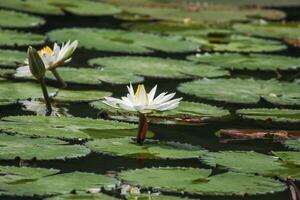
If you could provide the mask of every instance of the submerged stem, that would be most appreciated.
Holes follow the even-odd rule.
[[[50,115],[52,111],[51,103],[49,97],[45,82],[44,78],[42,78],[38,81],[40,81],[40,83],[42,90],[45,102],[46,103],[47,115]]]
[[[59,74],[56,69],[52,69],[51,71],[59,83],[61,84],[62,88],[66,88],[67,86],[67,85],[64,81]]]
[[[137,139],[137,143],[141,145],[143,145],[144,141],[145,140],[148,129],[148,122],[146,116],[143,114],[139,114],[139,125]]]
[[[300,192],[296,185],[291,177],[288,177],[287,180],[287,184],[290,191],[290,199],[293,200],[300,200]]]

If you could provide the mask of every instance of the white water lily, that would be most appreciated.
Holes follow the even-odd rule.
[[[104,103],[110,106],[117,108],[119,108],[130,111],[136,111],[144,114],[149,113],[153,111],[163,111],[170,110],[176,108],[179,104],[182,98],[171,99],[175,96],[175,93],[167,94],[167,92],[164,92],[155,97],[156,89],[157,91],[157,86],[153,87],[153,89],[148,93],[147,93],[143,84],[139,84],[136,92],[134,94],[134,91],[132,86],[130,83],[130,86],[127,86],[128,92],[127,96],[120,99],[115,98],[111,97],[105,97]]]
[[[53,70],[57,67],[65,64],[66,63],[70,62],[72,58],[71,57],[77,47],[78,43],[77,39],[71,43],[69,40],[66,44],[62,43],[61,47],[55,43],[54,44],[53,50],[48,46],[45,47],[39,50],[38,53],[42,60],[45,66],[46,70]],[[30,71],[28,63],[28,59],[26,59],[24,63],[26,65],[18,68],[17,67],[17,71],[15,75],[17,77],[28,77],[32,76],[31,72]]]

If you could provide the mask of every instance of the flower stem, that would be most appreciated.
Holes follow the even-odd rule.
[[[287,177],[287,184],[290,191],[290,199],[293,200],[299,200],[300,198],[300,192],[295,183],[294,184],[294,180],[290,177]]]
[[[61,84],[62,88],[66,88],[67,86],[67,85],[64,81],[59,74],[56,69],[52,69],[51,71],[59,83]]]
[[[139,114],[139,125],[137,139],[137,143],[141,145],[143,145],[144,141],[145,140],[148,129],[148,122],[146,116],[143,114]]]
[[[52,110],[51,104],[48,93],[45,82],[44,78],[42,78],[38,81],[40,81],[40,83],[42,90],[45,102],[46,103],[47,115],[51,114]]]

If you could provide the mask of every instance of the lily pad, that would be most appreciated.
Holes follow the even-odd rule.
[[[72,117],[57,117],[33,116],[12,116],[3,118],[3,121],[0,121],[0,129],[5,132],[11,133],[15,133],[32,136],[50,137],[59,138],[78,139],[101,138],[106,138],[123,137],[136,135],[136,125],[131,124],[99,119],[95,119]]]
[[[274,104],[285,105],[300,105],[300,89],[299,84],[295,83],[280,82],[273,79],[269,80],[265,80],[243,79],[236,78],[234,79],[208,79],[198,80],[190,82],[180,84],[178,88],[179,91],[190,95],[194,95],[200,98],[218,101],[223,101],[233,103],[253,104],[258,102],[262,98],[267,101]]]
[[[272,108],[274,109],[260,108],[256,108],[252,109],[241,109],[237,110],[237,114],[241,115],[242,118],[248,119],[259,120],[276,122],[295,123],[299,123],[300,121],[300,110],[286,109],[280,109]]]
[[[82,157],[90,153],[90,150],[85,147],[81,145],[70,145],[66,142],[55,139],[45,138],[31,138],[19,136],[13,136],[2,134],[0,136],[0,159],[5,160],[10,160],[14,159],[18,157],[23,160],[29,160],[35,158],[39,160],[52,160],[61,159]]]
[[[38,45],[44,43],[45,38],[46,37],[38,34],[22,32],[18,32],[13,30],[6,30],[0,29],[0,46],[21,46],[34,45]]]
[[[107,96],[110,96],[111,94],[110,92],[95,90],[59,90],[56,94],[54,98],[54,100],[62,102],[88,102],[97,100],[102,99]]]
[[[276,156],[278,156],[282,161],[283,159],[283,162],[296,165],[300,166],[300,154],[299,152],[283,151],[278,151],[274,152],[271,152]],[[299,173],[298,172],[300,178],[300,171]]]
[[[0,10],[0,27],[11,28],[21,28],[34,27],[42,25],[45,23],[45,20],[40,17],[30,15],[18,12],[5,10]]]
[[[144,188],[159,188],[163,191],[174,192],[178,193],[183,192],[205,195],[251,195],[272,193],[286,190],[285,184],[270,178],[241,173],[229,172],[215,175],[211,175],[211,170],[207,169],[193,168],[184,168],[164,167],[162,168],[148,168],[124,171],[120,172],[118,177],[131,184],[136,185],[140,185]]]
[[[30,99],[41,98],[43,97],[40,85],[36,83],[26,82],[14,82],[3,80],[0,79],[0,104],[4,105],[13,104],[20,100]],[[48,87],[48,92],[51,93],[55,91],[55,89],[50,87]]]
[[[210,152],[201,157],[201,160],[205,163],[213,167],[219,167],[229,169],[236,172],[240,172],[258,174],[268,176],[279,176],[285,178],[289,176],[300,177],[300,173],[296,166],[292,165],[288,165],[286,161],[283,161],[277,157],[280,153],[277,155],[275,152],[275,156],[266,155],[258,153],[251,151],[223,151],[219,152]],[[284,153],[281,154],[284,156]]]
[[[236,24],[232,27],[237,31],[239,31],[245,33],[259,36],[275,38],[282,39],[295,39],[300,40],[300,35],[299,30],[300,32],[300,27],[299,23],[295,23],[293,22],[289,23],[283,22],[270,22],[266,23],[260,23],[240,24]]]
[[[170,196],[158,194],[159,195],[151,194],[142,194],[136,195],[132,194],[130,195],[126,195],[126,200],[181,200],[183,199],[188,200],[188,198],[179,197],[175,196]]]
[[[215,6],[211,5],[190,7],[186,6],[180,6],[176,7],[176,4],[172,6],[165,6],[152,4],[151,6],[139,6],[127,4],[120,3],[119,6],[127,13],[134,15],[139,15],[145,18],[146,16],[150,20],[154,19],[161,20],[181,22],[201,24],[226,24],[230,23],[234,21],[249,21],[254,18],[279,19],[285,18],[285,13],[281,11],[272,9],[248,8],[241,9],[236,6]],[[122,15],[115,16],[122,18]],[[218,13],[218,15],[215,14]]]
[[[9,67],[17,67],[17,63],[23,63],[26,57],[26,53],[24,52],[13,50],[5,50],[1,49],[0,52],[0,66]]]
[[[82,193],[78,194],[71,194],[61,195],[45,199],[48,200],[75,200],[73,199],[80,200],[117,200],[117,198],[100,193],[91,194],[85,193]]]
[[[198,54],[200,55],[191,56],[187,58],[198,63],[207,64],[227,69],[234,70],[260,70],[265,71],[288,70],[295,70],[300,68],[300,59],[286,56],[273,55],[265,54],[267,55],[259,54],[250,54],[246,55],[236,54],[206,54],[202,55]]]
[[[66,28],[52,31],[48,33],[50,40],[63,42],[69,40],[80,40],[79,46],[88,49],[92,49],[102,51],[118,52],[131,53],[148,53],[154,50],[169,52],[184,52],[195,51],[199,46],[193,42],[184,40],[183,38],[175,36],[163,36],[159,35],[125,31],[121,30],[100,29],[94,28]]]
[[[92,188],[110,187],[114,187],[115,184],[117,184],[117,180],[111,177],[103,175],[90,173],[80,172],[73,172],[67,173],[54,175],[41,178],[36,180],[32,180],[27,182],[23,182],[16,184],[11,183],[9,184],[0,184],[0,194],[4,195],[15,196],[20,196],[49,195],[68,194],[74,191],[87,191]]]
[[[149,113],[147,116],[150,120],[150,122],[159,120],[157,121],[164,123],[164,122],[168,123],[170,121],[180,122],[187,123],[199,123],[226,116],[230,115],[229,111],[225,110],[221,108],[205,104],[193,102],[182,101],[177,108],[169,111]],[[118,109],[109,106],[105,104],[101,101],[96,101],[89,104],[92,105],[91,106],[102,111],[104,111],[108,114],[110,118],[116,119],[138,121],[138,117],[135,112],[131,112],[121,111]]]
[[[288,148],[295,150],[300,151],[300,139],[289,139],[285,141],[284,142],[283,144]],[[300,114],[300,111],[299,112]]]
[[[86,145],[93,151],[114,156],[118,156],[135,158],[152,159],[186,159],[197,158],[206,151],[199,147],[194,146],[187,144],[183,144],[175,142],[162,142],[155,140],[146,140],[142,146],[138,144],[131,138],[127,137],[128,138],[122,138],[104,139],[89,141]]]
[[[138,57],[132,56],[130,57],[124,56],[120,57],[111,57],[97,58],[89,60],[89,64],[98,66],[102,67],[101,71],[107,74],[111,73],[112,75],[118,73],[116,72],[125,71],[124,76],[132,76],[137,75],[150,77],[171,78],[179,78],[202,77],[212,77],[225,76],[229,74],[227,71],[218,69],[219,68],[213,68],[209,66],[195,64],[187,61],[171,59],[166,59],[150,57]]]
[[[30,100],[32,101],[27,100],[24,100],[17,102],[22,105],[22,110],[29,111],[34,113],[39,116],[48,116],[49,114],[48,110],[47,112],[47,107],[45,106],[45,102],[36,100]],[[57,106],[57,104],[52,103],[52,111],[50,115],[53,116],[72,116],[68,113],[68,109],[65,107]]]
[[[106,4],[89,0],[74,0],[70,2],[69,0],[44,0],[38,2],[34,0],[25,0],[27,1],[19,0],[13,0],[6,2],[0,2],[0,7],[13,9],[23,11],[47,15],[47,14],[54,15],[62,15],[67,12],[78,15],[87,16],[94,16],[109,15],[118,13],[122,10],[112,5]]]

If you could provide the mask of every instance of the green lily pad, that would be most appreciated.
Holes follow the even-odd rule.
[[[171,121],[188,123],[189,122],[194,123],[208,121],[214,119],[230,115],[229,111],[225,110],[221,108],[205,104],[193,102],[181,101],[177,108],[169,111],[149,113],[147,116],[150,120],[150,122],[154,121],[159,120],[159,122],[163,122],[167,123]],[[101,101],[96,101],[89,104],[97,109],[104,111],[108,114],[110,118],[116,119],[138,121],[138,117],[135,112],[121,111],[118,109],[112,107],[105,104]]]
[[[174,192],[178,193],[183,192],[205,195],[244,195],[246,194],[251,195],[272,193],[286,190],[285,184],[270,178],[241,173],[229,172],[215,175],[211,175],[211,170],[207,169],[191,168],[184,168],[164,167],[162,168],[148,168],[124,171],[120,172],[118,177],[131,184],[136,185],[140,185],[145,188],[153,187],[155,188],[159,188],[163,191]]]
[[[261,23],[241,24],[236,24],[232,27],[237,31],[239,31],[245,33],[259,36],[275,38],[282,39],[295,39],[300,40],[300,35],[299,30],[300,32],[300,27],[299,23],[295,23],[293,22],[289,23],[283,22],[273,22],[269,23]]]
[[[36,83],[26,82],[13,82],[4,80],[0,80],[0,104],[4,105],[13,104],[17,102],[19,100],[32,99],[39,98],[43,98],[43,97],[40,85]],[[48,92],[51,93],[55,91],[55,89],[50,87],[46,87],[48,88]]]
[[[258,174],[268,176],[280,176],[286,178],[287,176],[300,177],[300,173],[298,169],[293,165],[287,165],[287,162],[284,162],[276,156],[280,155],[280,153],[277,155],[275,152],[275,156],[266,155],[258,153],[251,151],[222,151],[220,152],[210,152],[201,157],[201,160],[205,163],[213,167],[219,167],[229,169],[236,172],[240,172]]]
[[[63,15],[65,11],[73,14],[85,16],[94,16],[109,15],[118,13],[122,10],[112,5],[106,4],[89,0],[74,0],[70,2],[69,0],[44,0],[38,2],[34,0],[25,0],[27,1],[19,0],[13,0],[6,2],[0,2],[0,7],[13,9],[23,11],[47,15],[47,14],[54,15]]]
[[[46,107],[45,102],[37,100],[30,100],[32,101],[27,100],[24,100],[17,102],[22,105],[22,110],[29,111],[34,113],[39,116],[48,116],[49,114]],[[68,109],[65,107],[57,106],[57,104],[52,103],[52,111],[50,115],[53,116],[72,116],[68,113]]]
[[[54,175],[41,178],[36,180],[32,180],[27,182],[4,184],[0,184],[0,194],[4,195],[15,196],[20,196],[49,195],[68,194],[74,191],[87,191],[92,188],[110,187],[114,187],[115,184],[117,184],[117,180],[108,176],[97,174],[81,172],[73,172],[67,173]]]
[[[81,193],[77,194],[69,194],[61,195],[45,199],[48,200],[81,200],[117,200],[117,198],[111,196],[105,195],[107,194],[97,193],[94,194],[90,193]]]
[[[300,151],[300,139],[289,139],[285,141],[284,142],[283,144],[288,148],[295,150]],[[299,114],[300,116],[300,112],[299,110]]]
[[[213,68],[209,66],[203,65],[199,65],[186,61],[171,59],[166,59],[150,57],[122,56],[123,57],[111,57],[97,58],[89,60],[89,64],[103,67],[101,71],[107,74],[111,73],[112,75],[118,73],[116,72],[125,71],[124,76],[132,76],[137,75],[150,77],[171,78],[178,78],[201,77],[212,77],[225,76],[229,74],[226,70],[220,70],[217,68]]]
[[[1,172],[0,181],[0,185],[5,184],[13,184],[24,183],[37,180],[37,179],[58,173],[59,171],[60,170],[52,169],[40,168],[24,167],[4,166],[0,166],[0,174]]]
[[[62,102],[88,102],[97,100],[102,99],[107,96],[110,96],[111,94],[110,92],[95,90],[59,90],[56,94],[54,98],[56,100]]]
[[[38,34],[22,32],[18,32],[13,30],[6,30],[0,29],[0,46],[21,46],[34,45],[38,45],[44,43],[45,38],[46,37]]]
[[[24,52],[13,50],[5,50],[1,49],[0,52],[0,66],[11,67],[17,67],[17,63],[23,63],[26,57],[26,53]]]
[[[23,160],[29,160],[35,158],[39,160],[50,160],[61,159],[82,157],[90,153],[90,150],[85,147],[81,145],[70,145],[66,142],[55,139],[45,138],[31,138],[19,136],[13,136],[1,134],[0,137],[0,159],[5,160],[11,160],[17,157],[21,158]]]
[[[276,152],[271,152],[276,156],[277,156],[286,163],[292,164],[300,166],[300,154],[299,152],[283,151],[274,151]],[[300,176],[300,171],[299,173],[299,178]]]
[[[262,98],[267,101],[274,104],[285,105],[300,105],[300,89],[299,84],[295,83],[280,82],[273,79],[269,80],[265,80],[243,79],[236,78],[234,79],[208,79],[198,80],[190,82],[179,84],[178,90],[186,94],[193,95],[205,99],[235,103],[253,104],[258,102]]]
[[[0,77],[13,76],[11,75],[15,74],[16,70],[12,69],[0,69]]]
[[[148,194],[142,194],[136,195],[132,194],[130,195],[126,195],[126,200],[180,200],[184,199],[186,200],[189,198],[186,198],[174,196],[160,195],[162,194],[157,195],[153,194],[154,195]]]
[[[146,140],[143,145],[136,144],[136,142],[131,138],[128,137],[126,138],[101,139],[89,141],[86,145],[93,151],[114,156],[118,156],[135,158],[156,159],[184,159],[197,158],[206,151],[201,148],[187,144],[183,144],[175,142],[162,142],[155,140]]]
[[[99,69],[87,68],[77,68],[65,67],[57,70],[61,76],[64,80],[65,81],[69,83],[82,84],[96,85],[105,82],[113,84],[127,84],[131,82],[134,83],[142,82],[144,80],[143,77],[134,75],[135,74],[124,74],[117,71],[106,73],[106,72]],[[56,80],[52,73],[48,73],[46,74],[47,78],[48,78],[52,80]]]
[[[5,10],[0,10],[0,27],[11,28],[21,28],[34,27],[42,25],[45,23],[45,20],[40,17],[30,15],[18,12]]]
[[[207,64],[227,69],[234,70],[259,70],[266,71],[287,70],[295,70],[300,68],[300,59],[286,56],[273,55],[253,54],[244,55],[238,54],[206,54],[202,55],[194,55],[187,58],[198,63]]]
[[[201,24],[226,24],[230,23],[234,21],[249,21],[254,18],[280,19],[282,19],[285,17],[285,13],[281,11],[272,9],[248,8],[241,9],[236,6],[215,6],[211,5],[200,7],[199,9],[195,8],[194,11],[192,8],[185,6],[173,6],[163,6],[160,4],[153,4],[149,6],[145,5],[141,6],[127,4],[127,5],[121,2],[119,5],[125,12],[134,15],[139,15],[149,20],[156,19],[160,20],[171,21]],[[122,18],[122,15],[117,15],[116,17]]]
[[[195,51],[198,47],[198,45],[192,42],[184,40],[180,37],[172,36],[163,36],[159,35],[125,31],[121,30],[100,29],[92,28],[66,28],[52,31],[48,33],[50,40],[63,42],[69,40],[80,40],[79,46],[87,49],[91,49],[103,51],[117,52],[132,53],[148,53],[154,50],[164,51],[169,52],[184,52]]]
[[[248,119],[259,120],[276,122],[295,123],[299,123],[300,121],[300,110],[286,109],[280,109],[272,108],[274,109],[260,108],[256,108],[252,109],[241,109],[237,110],[237,114],[238,114],[243,118]]]
[[[132,136],[136,135],[136,125],[131,124],[99,119],[95,119],[72,117],[56,117],[34,116],[12,116],[3,118],[3,121],[0,121],[0,130],[10,133],[15,133],[32,136],[50,137],[59,138],[78,139],[101,138],[108,138],[121,137]]]

